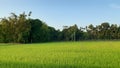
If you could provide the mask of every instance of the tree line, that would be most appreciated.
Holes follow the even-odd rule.
[[[1,18],[0,23],[0,42],[3,43],[36,43],[43,42],[60,41],[71,41],[88,40],[119,40],[120,38],[120,26],[116,24],[110,24],[107,22],[101,23],[103,24],[97,25],[95,26],[91,24],[87,26],[84,28],[82,27],[78,28],[78,26],[76,24],[72,26],[65,26],[64,25],[63,30],[57,30],[54,28],[50,26],[49,26],[44,22],[38,19],[34,19],[30,18],[31,14],[31,11],[29,14],[25,14],[25,12],[21,13],[23,14],[16,15],[15,13],[11,13],[11,16],[3,18]]]

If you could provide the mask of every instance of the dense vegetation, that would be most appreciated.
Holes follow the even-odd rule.
[[[114,41],[107,41],[91,42],[87,41],[89,42],[61,42],[51,43],[33,44],[0,44],[0,68],[120,68],[120,42]]]
[[[78,28],[78,26],[76,24],[72,26],[68,27],[70,26],[64,26],[63,30],[61,31],[49,26],[40,20],[38,19],[34,19],[30,18],[31,12],[27,15],[24,13],[23,13],[19,15],[14,14],[16,13],[11,13],[11,16],[6,18],[1,18],[0,23],[0,42],[5,43],[31,43],[42,42],[59,41],[71,41],[88,40],[115,40],[113,39],[118,40],[120,39],[120,26],[119,26],[116,24],[110,24],[107,22],[105,22],[99,25],[95,26],[94,27],[91,23],[91,25],[87,26],[84,28],[82,27]]]

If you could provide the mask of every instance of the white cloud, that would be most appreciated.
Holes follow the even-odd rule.
[[[120,9],[120,5],[116,4],[111,4],[109,5],[111,8]]]

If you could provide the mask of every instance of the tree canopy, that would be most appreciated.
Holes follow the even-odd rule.
[[[63,30],[62,31],[58,30],[56,30],[56,29],[52,27],[47,25],[47,24],[42,21],[38,19],[32,19],[30,18],[31,14],[31,11],[28,15],[23,12],[22,14],[16,15],[15,13],[11,13],[11,16],[3,18],[1,18],[0,23],[0,42],[3,43],[37,43],[42,42],[59,41],[71,41],[88,40],[119,40],[120,38],[120,26],[119,26],[116,24],[110,24],[107,22],[102,23],[99,25],[93,26],[95,25],[91,24],[85,27],[86,28],[80,27],[79,28],[76,24],[72,26],[64,26]]]

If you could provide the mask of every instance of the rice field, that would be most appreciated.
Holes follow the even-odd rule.
[[[85,42],[60,42],[46,43],[28,44],[5,44],[1,43],[0,46],[0,68],[120,68],[120,42],[118,41],[87,41]]]

